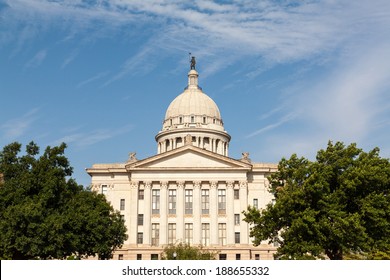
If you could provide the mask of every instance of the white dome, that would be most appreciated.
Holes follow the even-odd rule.
[[[221,118],[220,112],[216,104],[210,97],[203,93],[200,89],[196,88],[197,89],[187,89],[173,100],[166,111],[165,120],[176,117],[181,115],[184,116],[196,115],[197,116],[205,116],[218,119],[222,119]]]

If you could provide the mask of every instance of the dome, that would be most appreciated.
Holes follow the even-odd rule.
[[[220,111],[216,104],[212,99],[197,88],[198,89],[187,89],[181,94],[174,99],[169,106],[166,112],[165,117],[166,120],[172,118],[182,115],[185,116],[193,115],[202,116],[206,116],[214,118],[221,119]]]
[[[195,69],[195,64],[191,65],[191,69],[188,74],[188,85],[181,94],[176,97],[170,104],[167,109],[163,123],[162,130],[155,136],[158,146],[158,153],[166,152],[180,147],[191,141],[191,144],[203,149],[226,156],[228,155],[228,145],[231,137],[224,129],[223,123],[219,109],[215,102],[208,96],[206,95],[198,85],[198,73]]]
[[[188,85],[182,93],[171,102],[166,112],[163,124],[163,130],[177,128],[182,124],[198,124],[198,126],[206,127],[223,131],[223,124],[220,112],[218,107],[214,101],[210,97],[206,95],[198,85],[198,72],[192,68],[188,74]]]

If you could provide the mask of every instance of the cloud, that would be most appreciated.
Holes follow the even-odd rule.
[[[256,136],[263,133],[276,128],[284,124],[285,123],[291,121],[298,115],[294,112],[284,116],[279,120],[276,122],[266,126],[249,134],[244,138],[250,138],[254,136]]]
[[[34,122],[38,119],[38,116],[39,108],[34,108],[27,112],[23,115],[17,118],[11,119],[7,121],[0,126],[0,128],[3,134],[3,137],[7,140],[15,140],[26,133],[31,127]]]
[[[74,128],[74,133],[64,136],[54,141],[53,145],[64,142],[68,144],[73,144],[79,147],[86,147],[118,136],[128,132],[133,129],[133,125],[125,125],[127,126],[120,127],[116,129],[98,129],[91,131],[87,132],[81,131],[83,132],[76,132],[82,129],[80,127]]]
[[[47,50],[43,49],[45,50],[40,50],[40,51],[36,53],[36,55],[32,58],[25,64],[24,69],[35,68],[41,65],[45,58],[46,58],[47,54]]]
[[[101,72],[92,77],[82,81],[77,84],[77,88],[80,88],[90,83],[100,79],[108,75],[109,72],[107,71],[103,72]]]

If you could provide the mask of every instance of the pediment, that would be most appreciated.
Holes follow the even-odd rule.
[[[142,169],[250,169],[251,165],[247,163],[217,154],[192,146],[187,146],[164,153],[142,160],[132,163],[126,166],[127,170]]]

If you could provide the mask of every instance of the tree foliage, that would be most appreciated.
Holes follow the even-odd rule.
[[[165,247],[163,251],[161,259],[166,260],[215,260],[218,253],[211,250],[205,249],[201,246],[192,246],[186,243],[180,243],[178,244],[172,244]]]
[[[388,259],[390,255],[390,161],[380,157],[378,147],[366,153],[354,144],[346,146],[341,142],[333,143],[329,142],[327,148],[317,153],[316,161],[312,162],[304,158],[299,158],[294,154],[288,159],[283,158],[279,163],[277,172],[269,176],[270,190],[275,195],[275,202],[260,211],[251,207],[244,213],[246,221],[253,226],[250,233],[256,246],[263,240],[280,243],[276,257],[283,259],[310,259],[327,257],[331,259],[357,258],[374,259]]]
[[[4,147],[0,154],[0,173],[2,177],[0,184],[0,259],[64,259],[70,256],[84,257],[97,255],[102,259],[111,258],[113,250],[121,246],[126,238],[126,229],[119,213],[114,211],[103,195],[88,191],[71,179],[72,169],[68,160],[64,155],[66,144],[51,148],[47,147],[43,154],[39,157],[39,147],[32,141],[27,145],[25,154],[20,156],[21,144],[13,143]]]

